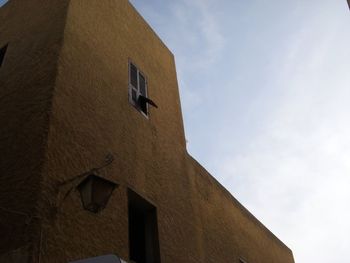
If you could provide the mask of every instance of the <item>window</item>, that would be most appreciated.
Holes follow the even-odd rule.
[[[148,89],[146,77],[143,74],[133,63],[129,63],[129,101],[134,107],[145,115],[148,116],[149,112],[149,105],[156,107],[154,108],[158,108],[156,104],[150,99],[148,97]]]
[[[157,212],[156,207],[134,192],[129,189],[128,192],[128,209],[129,231],[129,252],[130,260],[137,263],[160,263],[160,256],[158,235],[157,218]]]
[[[5,57],[5,55],[8,45],[3,46],[5,47],[0,48],[0,68],[2,65],[3,61]]]

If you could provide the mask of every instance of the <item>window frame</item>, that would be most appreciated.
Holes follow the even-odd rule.
[[[128,61],[128,97],[129,103],[133,105],[142,115],[148,119],[150,114],[149,107],[148,103],[145,103],[146,113],[142,108],[142,106],[138,101],[139,96],[141,95],[147,98],[148,98],[148,80],[146,76],[139,68],[130,58]],[[137,79],[137,87],[135,87],[132,83],[132,77],[131,70],[132,66],[136,69]],[[145,94],[141,94],[140,81],[140,75],[144,78],[145,84]],[[133,99],[133,91],[137,92],[136,93],[136,100]]]

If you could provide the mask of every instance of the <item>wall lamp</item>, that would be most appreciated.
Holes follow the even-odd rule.
[[[71,186],[65,194],[63,198],[59,203],[58,207],[60,207],[64,201],[74,189],[78,190],[80,194],[82,204],[85,209],[96,214],[105,208],[114,190],[114,189],[119,186],[115,183],[100,176],[99,171],[112,163],[114,159],[113,155],[108,154],[105,159],[105,164],[97,168],[94,168],[87,172],[70,179],[59,184],[59,188],[65,185],[70,184]]]
[[[114,190],[118,186],[115,183],[105,179],[92,172],[83,180],[80,183],[76,188],[80,193],[81,198],[84,209],[94,213],[98,213],[105,208]]]

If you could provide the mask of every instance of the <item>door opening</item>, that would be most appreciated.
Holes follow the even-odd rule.
[[[133,191],[129,189],[128,192],[128,208],[129,230],[129,255],[131,260],[137,263],[160,263],[160,257],[158,233],[157,218],[157,208]]]

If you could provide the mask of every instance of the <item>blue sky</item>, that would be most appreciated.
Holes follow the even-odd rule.
[[[265,1],[257,0],[242,1],[236,0],[130,0],[174,53],[176,60],[188,148],[189,152],[256,216],[291,248],[298,263],[320,262],[348,263],[350,243],[350,212],[348,208],[350,201],[350,88],[350,12],[345,0],[269,0]]]
[[[136,7],[175,55],[189,152],[258,218],[293,250],[297,263],[326,262],[348,263],[350,243],[350,212],[348,208],[350,201],[350,102],[350,14],[346,0],[198,0],[130,0]]]

